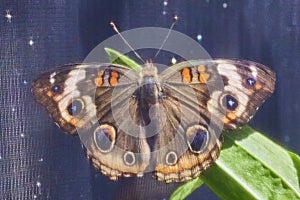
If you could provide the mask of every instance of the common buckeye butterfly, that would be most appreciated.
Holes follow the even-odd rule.
[[[33,82],[32,91],[37,101],[46,108],[55,122],[65,131],[71,134],[79,134],[81,140],[87,150],[87,155],[93,165],[106,175],[115,181],[118,177],[135,175],[140,177],[146,172],[153,171],[158,180],[169,182],[183,182],[198,176],[217,159],[221,149],[220,134],[222,130],[233,130],[247,123],[255,113],[259,107],[274,91],[275,79],[275,73],[265,66],[254,62],[242,60],[217,59],[215,60],[197,60],[181,62],[170,67],[159,73],[153,63],[147,62],[139,73],[125,66],[114,64],[89,63],[67,65],[53,71],[42,74]]]

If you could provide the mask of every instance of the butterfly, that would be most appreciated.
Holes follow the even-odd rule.
[[[93,165],[112,180],[116,180],[120,177],[139,176],[151,171],[158,180],[168,182],[183,182],[198,176],[213,164],[219,155],[221,147],[221,131],[226,130],[231,130],[239,128],[248,122],[256,112],[261,104],[273,93],[275,85],[275,73],[264,65],[250,61],[225,59],[213,59],[211,60],[192,60],[179,63],[167,68],[160,73],[155,65],[150,62],[146,62],[139,72],[124,66],[115,64],[89,63],[66,65],[53,71],[42,74],[32,83],[32,91],[36,101],[46,108],[56,124],[67,133],[74,134],[79,134],[81,141],[86,149],[87,156]]]

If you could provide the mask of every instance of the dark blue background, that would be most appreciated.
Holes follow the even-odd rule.
[[[38,74],[64,64],[83,60],[88,53],[100,42],[115,34],[108,23],[115,20],[121,30],[147,26],[169,27],[174,13],[181,17],[174,29],[196,39],[198,34],[202,35],[201,45],[214,57],[248,59],[267,65],[277,73],[276,92],[263,106],[250,123],[252,127],[263,132],[277,142],[298,153],[300,152],[299,120],[300,112],[300,91],[299,87],[300,73],[300,23],[300,0],[272,0],[220,1],[198,0],[180,1],[170,0],[167,6],[163,6],[163,1],[95,0],[55,0],[51,1],[33,0],[3,0],[0,5],[0,82],[1,86],[0,121],[1,130],[0,141],[0,198],[43,199],[110,199],[120,197],[139,195],[144,196],[149,195],[161,199],[168,196],[175,186],[156,183],[148,176],[146,181],[129,179],[120,183],[110,182],[87,163],[78,138],[63,134],[51,121],[45,112],[33,100],[30,90],[30,83]],[[209,189],[201,187],[189,199],[218,199]],[[9,23],[5,17],[7,9],[13,17]],[[29,45],[30,40],[34,41],[33,46]]]

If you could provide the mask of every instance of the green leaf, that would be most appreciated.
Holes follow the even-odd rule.
[[[269,139],[262,134],[254,130],[248,126],[244,126],[242,129],[223,133],[224,139],[223,147],[220,156],[215,164],[201,175],[197,180],[203,182],[222,199],[281,199],[300,199],[299,179],[300,161],[299,156],[286,150]],[[175,191],[170,199],[176,199],[180,196],[181,199],[189,195],[192,191],[186,189],[192,187],[190,183],[186,183]],[[193,184],[198,184],[195,180]]]
[[[178,188],[176,191],[174,191],[170,199],[175,200],[180,200],[184,199],[204,183],[201,179],[197,178],[196,178],[192,180],[179,187]]]
[[[127,67],[131,69],[132,69],[138,73],[142,70],[141,66],[133,60],[124,55],[117,51],[109,48],[104,48],[111,63],[115,64],[119,64]]]
[[[232,200],[237,199],[281,199],[300,199],[300,160],[299,156],[286,150],[269,139],[262,134],[254,130],[247,125],[238,130],[223,133],[224,141],[220,156],[216,162],[199,177],[186,183],[178,188],[172,195],[170,199],[175,200],[185,198],[204,183],[222,199],[228,199]],[[114,50],[106,48],[106,51],[111,62],[124,65],[135,70],[140,73],[141,68],[138,64],[129,58]]]

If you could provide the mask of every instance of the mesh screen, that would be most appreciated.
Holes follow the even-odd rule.
[[[112,182],[92,168],[86,160],[78,137],[73,137],[65,134],[55,126],[42,108],[34,102],[30,89],[31,82],[39,73],[52,69],[56,66],[83,60],[91,49],[106,38],[114,34],[109,25],[110,20],[114,20],[122,30],[144,26],[152,26],[169,27],[173,14],[178,14],[181,21],[174,28],[196,39],[201,34],[201,43],[213,57],[239,58],[257,61],[273,68],[277,73],[277,89],[271,100],[267,101],[251,123],[254,128],[264,131],[296,152],[300,153],[299,118],[300,114],[299,97],[300,93],[299,84],[300,71],[299,46],[299,16],[300,10],[298,1],[287,0],[274,4],[272,0],[256,1],[231,1],[224,7],[223,3],[206,1],[170,1],[166,7],[162,1],[102,1],[56,0],[52,1],[14,0],[5,0],[0,2],[0,82],[1,86],[0,97],[0,199],[138,199],[145,198],[160,199],[167,198],[177,185],[173,184],[166,185],[153,180],[150,175],[142,179],[131,178],[118,182]],[[201,187],[189,199],[218,199],[208,188]]]

